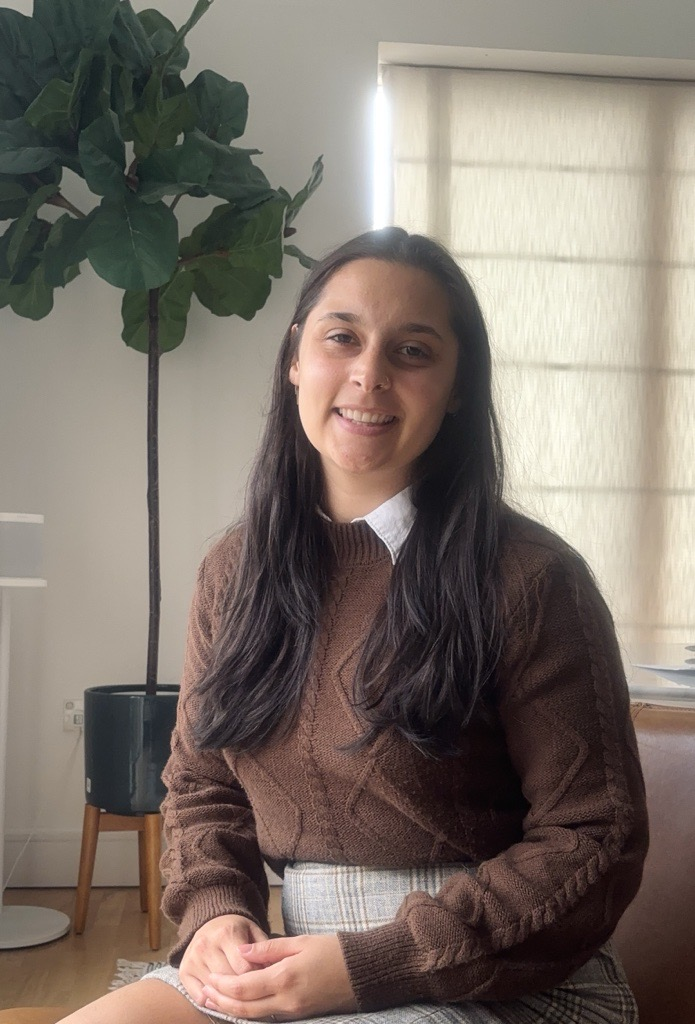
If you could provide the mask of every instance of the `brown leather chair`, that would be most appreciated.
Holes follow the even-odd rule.
[[[615,942],[637,999],[641,1024],[695,1024],[695,707],[633,704],[632,712],[646,784],[651,839],[641,889],[624,915],[615,934]]]

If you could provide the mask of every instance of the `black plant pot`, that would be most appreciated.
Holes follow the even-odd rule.
[[[84,694],[85,797],[87,803],[114,814],[137,815],[157,812],[166,792],[160,776],[169,755],[171,736],[175,721],[179,686],[170,684],[158,686],[157,696],[146,696],[144,685],[126,686],[107,685],[88,688]]]

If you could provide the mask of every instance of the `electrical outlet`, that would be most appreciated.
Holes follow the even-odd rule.
[[[71,698],[63,700],[63,731],[81,731],[84,723],[84,702],[82,698]]]

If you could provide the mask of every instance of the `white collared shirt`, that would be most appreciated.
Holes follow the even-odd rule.
[[[365,521],[387,547],[394,565],[414,521],[415,511],[411,495],[411,488],[409,486],[384,502],[365,516],[355,518],[352,522]]]

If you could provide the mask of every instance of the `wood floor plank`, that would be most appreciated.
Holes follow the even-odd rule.
[[[169,921],[162,919],[162,947],[158,952],[149,949],[147,915],[140,911],[139,889],[135,888],[92,888],[85,932],[79,936],[71,933],[53,942],[29,949],[0,951],[0,1010],[20,1006],[46,1006],[63,1005],[74,1010],[105,993],[115,973],[117,959],[153,961],[164,959],[175,938],[175,928]],[[62,911],[72,917],[74,902],[74,889],[8,889],[5,893],[5,904],[38,905]],[[281,932],[280,887],[271,887],[271,929]]]

